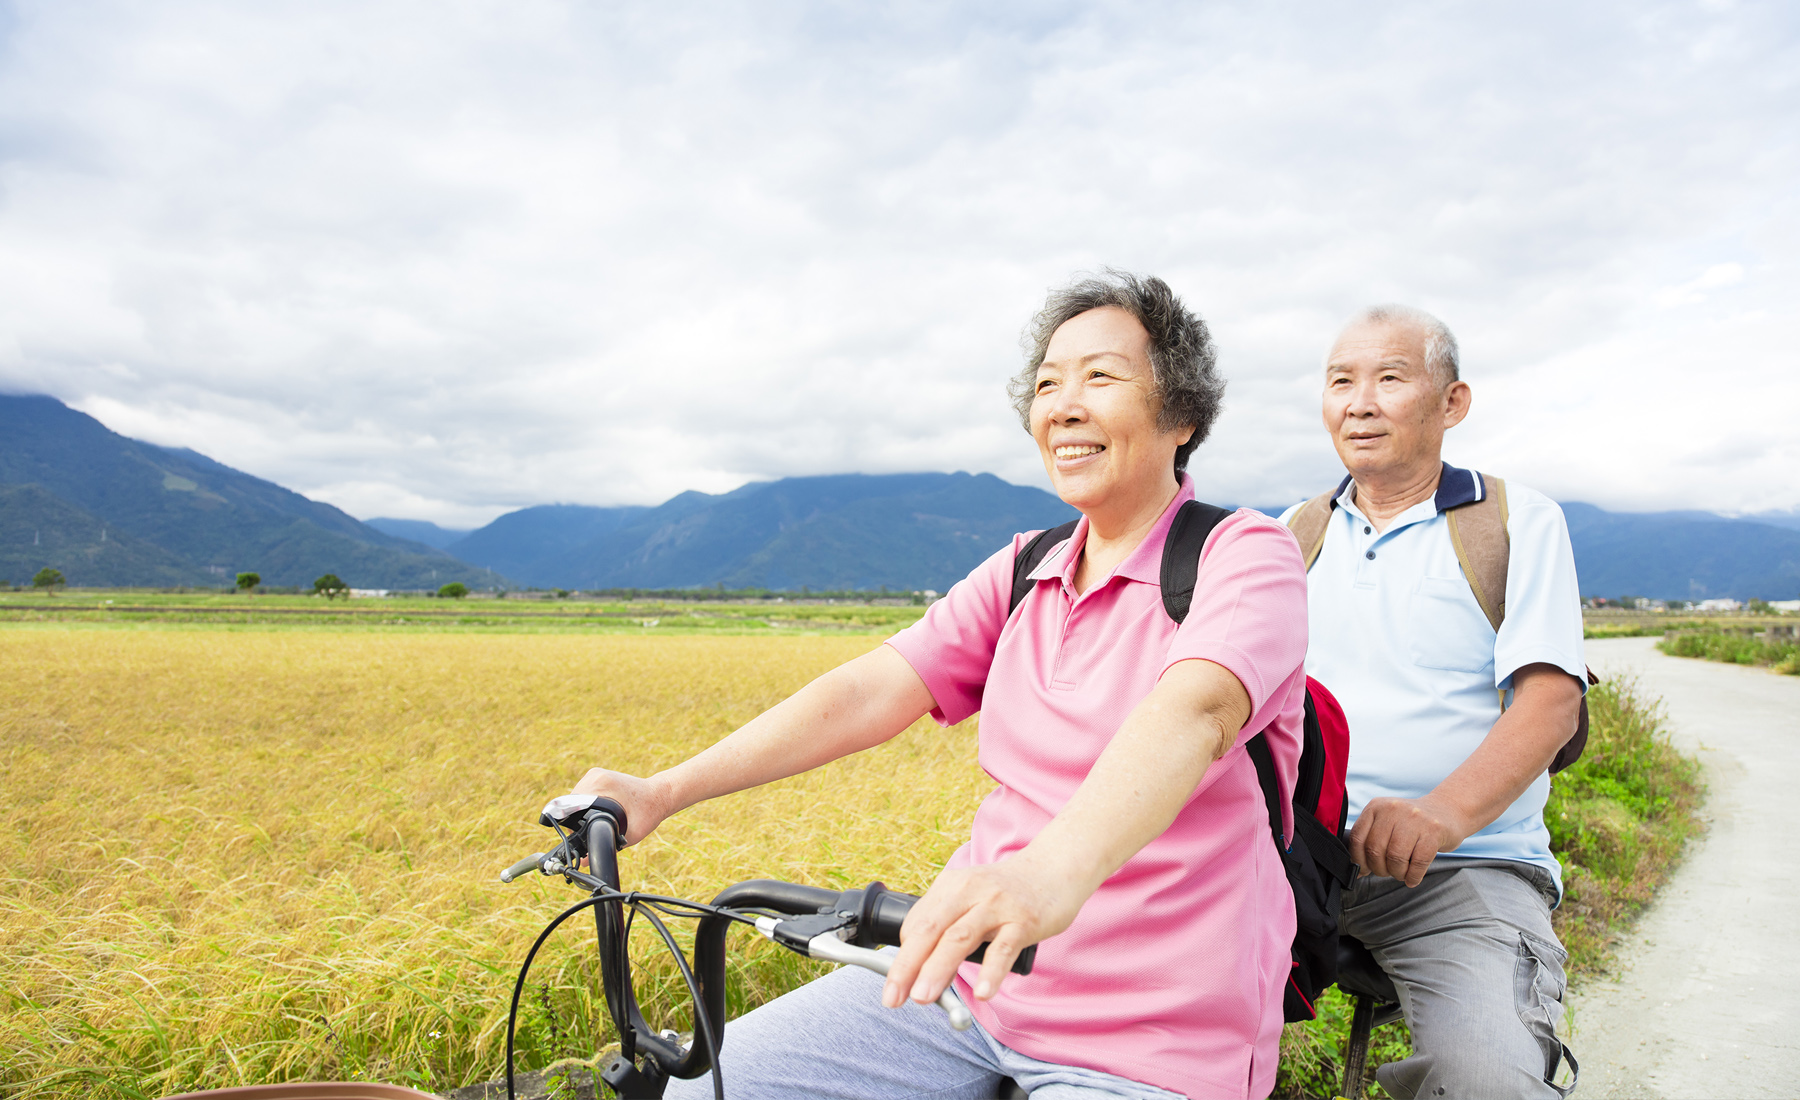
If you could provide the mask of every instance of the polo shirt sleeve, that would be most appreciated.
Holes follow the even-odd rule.
[[[1298,544],[1285,526],[1257,513],[1241,510],[1220,524],[1202,551],[1199,577],[1189,614],[1177,632],[1162,671],[1184,659],[1205,659],[1225,667],[1237,677],[1249,696],[1253,714],[1244,729],[1257,732],[1269,726],[1288,703],[1289,689],[1305,659],[1308,625],[1306,575]]]
[[[1008,618],[1014,556],[1034,532],[1016,536],[1013,541],[990,557],[928,608],[921,620],[898,633],[886,643],[898,652],[921,678],[935,702],[930,715],[942,725],[955,725],[980,711],[987,677],[998,641]]]
[[[1508,532],[1510,544],[1504,620],[1495,641],[1494,677],[1497,689],[1510,689],[1513,674],[1526,665],[1543,662],[1561,668],[1586,688],[1579,586],[1565,518],[1558,504],[1530,488],[1508,484]]]

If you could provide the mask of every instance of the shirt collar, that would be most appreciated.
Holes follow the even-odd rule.
[[[1444,461],[1441,465],[1439,484],[1433,498],[1434,513],[1440,514],[1451,509],[1482,500],[1485,496],[1485,483],[1478,472],[1455,467]],[[1333,508],[1351,505],[1354,494],[1354,481],[1352,476],[1347,474],[1334,492],[1331,503]]]
[[[1183,473],[1180,487],[1176,495],[1141,542],[1114,571],[1112,575],[1151,584],[1160,584],[1162,550],[1175,514],[1181,506],[1196,497],[1191,475]],[[1074,570],[1089,529],[1089,520],[1085,515],[1080,518],[1072,535],[1057,548],[1052,550],[1029,576],[1034,581],[1057,577],[1072,586]]]
[[[1482,500],[1485,496],[1485,484],[1478,472],[1454,467],[1443,462],[1439,485],[1434,498],[1435,507],[1439,513]]]

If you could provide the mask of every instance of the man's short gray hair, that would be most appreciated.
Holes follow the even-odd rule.
[[[1187,308],[1163,280],[1106,268],[1100,275],[1087,277],[1051,292],[1022,337],[1028,362],[1007,388],[1026,431],[1031,431],[1030,408],[1049,342],[1060,325],[1090,310],[1112,307],[1126,311],[1138,320],[1149,336],[1150,359],[1158,404],[1157,428],[1165,433],[1192,425],[1194,434],[1175,451],[1174,470],[1178,474],[1185,469],[1189,456],[1207,436],[1222,407],[1225,382],[1216,371],[1217,350],[1204,320]]]
[[[1367,307],[1352,318],[1345,328],[1361,324],[1390,324],[1416,327],[1423,334],[1425,366],[1439,377],[1440,389],[1460,380],[1459,350],[1456,339],[1447,326],[1435,316],[1419,308],[1401,304],[1388,303]]]

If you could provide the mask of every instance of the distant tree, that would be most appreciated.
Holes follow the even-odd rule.
[[[47,590],[47,594],[54,594],[54,588],[66,585],[65,577],[56,569],[46,566],[35,575],[32,582],[34,587]]]
[[[460,582],[450,582],[440,587],[437,592],[438,598],[463,599],[468,593],[468,587]]]
[[[350,590],[348,585],[334,574],[326,574],[313,581],[313,587],[314,593],[329,598],[347,598]]]
[[[560,588],[553,589],[553,598],[560,599],[567,599],[570,595],[570,591]]]
[[[236,575],[236,587],[247,594],[261,584],[262,578],[256,572],[241,572]]]

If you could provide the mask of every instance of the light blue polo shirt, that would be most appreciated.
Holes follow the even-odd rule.
[[[1476,749],[1502,713],[1497,690],[1509,691],[1516,670],[1539,661],[1561,667],[1586,688],[1579,589],[1565,518],[1556,502],[1511,480],[1506,483],[1510,551],[1504,621],[1496,636],[1460,568],[1443,511],[1479,499],[1485,490],[1479,474],[1444,464],[1436,497],[1411,507],[1378,532],[1357,507],[1353,479],[1340,483],[1320,554],[1309,573],[1309,648],[1306,671],[1330,690],[1343,706],[1351,730],[1347,782],[1349,820],[1353,823],[1371,798],[1415,798],[1430,792]],[[1541,866],[1560,882],[1560,864],[1551,853],[1542,813],[1551,785],[1546,773],[1493,822],[1442,858],[1508,859]]]

